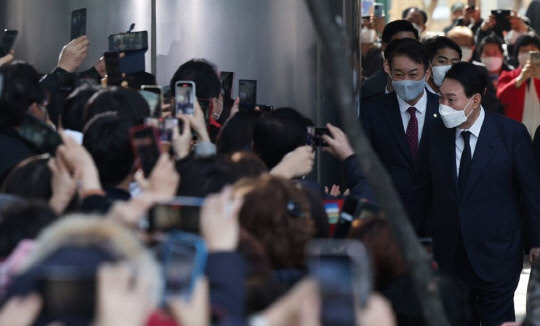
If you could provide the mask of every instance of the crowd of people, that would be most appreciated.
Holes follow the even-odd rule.
[[[389,325],[426,325],[421,300],[415,292],[411,270],[384,213],[344,130],[327,122],[316,146],[313,121],[291,106],[267,110],[244,107],[240,101],[225,96],[216,66],[203,58],[185,61],[170,77],[170,97],[160,98],[157,107],[147,100],[142,85],[156,85],[156,77],[144,71],[125,75],[120,86],[110,86],[103,57],[89,71],[77,71],[89,53],[90,40],[83,35],[66,44],[60,51],[57,67],[43,76],[12,52],[0,60],[0,326],[47,325],[180,325],[184,326]],[[500,31],[495,14],[483,21],[478,8],[457,3],[452,6],[452,24],[437,36],[425,37],[428,15],[421,8],[407,8],[400,19],[384,24],[382,17],[363,16],[360,34],[360,113],[358,122],[387,172],[429,257],[449,325],[515,325],[514,298],[525,254],[533,267],[540,257],[540,39],[538,35],[539,1],[533,1],[527,16],[508,15],[509,31]],[[317,155],[332,155],[340,164],[343,185],[321,185],[309,178]],[[193,115],[177,111],[177,86],[178,81],[192,81],[197,89]],[[357,204],[349,220],[342,213],[337,221],[329,216],[328,204]],[[176,122],[168,128],[148,129],[155,120]],[[135,135],[139,130],[152,130],[152,137],[138,140]],[[363,207],[377,208],[362,213]]]

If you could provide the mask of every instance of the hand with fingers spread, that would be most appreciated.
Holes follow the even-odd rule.
[[[14,297],[7,301],[0,311],[0,326],[29,326],[34,324],[42,307],[42,300],[40,296],[35,294],[32,294],[25,297]]]
[[[112,265],[110,264],[103,264],[98,271],[97,306],[97,326],[107,326],[128,325],[141,326],[145,325],[153,307],[149,298],[151,297],[151,287],[149,282],[139,275],[134,275],[132,270],[129,265],[125,264]]]
[[[186,117],[179,115],[178,119],[182,120],[183,126],[181,135],[179,132],[179,128],[174,126],[172,140],[172,144],[173,150],[175,154],[175,159],[180,160],[188,156],[191,151],[191,146],[192,134],[190,124]]]
[[[280,176],[285,178],[290,179],[303,176],[308,174],[312,171],[315,157],[315,153],[312,147],[308,145],[297,147],[294,151],[293,151],[285,155],[281,161],[271,170],[270,174]]]
[[[58,215],[62,214],[73,198],[77,190],[77,181],[70,172],[62,157],[52,158],[48,161],[48,166],[52,173],[51,185],[52,191],[52,196],[49,201],[49,204]]]
[[[239,218],[239,213],[243,203],[243,198],[238,198],[234,199],[234,193],[232,187],[226,186],[219,194],[210,195],[206,198],[200,214],[200,223],[201,233],[206,242],[210,252],[229,251],[234,251],[238,245],[240,231]]]
[[[179,324],[183,326],[210,326],[210,319],[209,286],[207,280],[203,277],[197,280],[193,293],[189,301],[184,301],[181,297],[173,298],[169,298],[168,305],[174,317]]]
[[[325,135],[321,136],[326,143],[328,145],[322,150],[328,152],[340,160],[343,161],[355,153],[347,137],[343,131],[329,123],[327,123],[327,127],[331,133],[332,137]]]
[[[180,176],[176,170],[174,162],[167,153],[161,154],[148,179],[145,178],[141,170],[137,171],[135,175],[135,179],[141,188],[143,192],[147,192],[153,194],[159,199],[164,201],[172,199],[175,195],[180,181]]]
[[[14,59],[14,52],[12,49],[8,54],[2,57],[0,57],[0,66],[11,63]]]
[[[101,189],[101,183],[99,177],[99,173],[95,164],[91,156],[85,148],[77,143],[75,140],[62,132],[59,132],[63,140],[63,144],[58,147],[56,155],[57,159],[61,159],[71,174],[80,184],[79,191],[84,192],[90,190],[97,190]]]
[[[58,62],[57,66],[70,73],[75,72],[79,67],[88,54],[88,47],[90,43],[86,36],[80,36],[67,44],[63,48],[59,56]]]

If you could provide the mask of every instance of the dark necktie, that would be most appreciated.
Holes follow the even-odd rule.
[[[410,115],[410,119],[407,126],[406,132],[406,136],[411,155],[413,160],[415,160],[418,152],[418,121],[415,114],[417,109],[411,106],[407,111]]]
[[[468,131],[462,131],[461,136],[464,141],[464,147],[461,158],[460,163],[458,179],[458,187],[460,194],[464,193],[468,177],[469,177],[470,168],[472,159],[471,158],[470,135],[472,134]]]

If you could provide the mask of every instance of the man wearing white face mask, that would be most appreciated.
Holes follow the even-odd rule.
[[[499,81],[497,92],[498,97],[505,107],[505,115],[517,121],[524,123],[532,137],[540,123],[540,67],[534,64],[530,59],[530,52],[540,52],[540,37],[529,35],[524,35],[517,40],[515,47],[515,57],[517,57],[520,66],[515,70],[502,72]]]
[[[388,47],[398,44],[389,54],[384,67],[392,81],[394,91],[364,103],[361,110],[361,120],[366,134],[382,162],[390,175],[397,190],[403,201],[407,198],[411,188],[412,172],[414,167],[419,146],[423,140],[423,131],[427,129],[437,115],[438,103],[438,96],[426,91],[426,80],[430,78],[429,57],[419,42],[409,39],[391,41]]]
[[[425,138],[419,153],[408,204],[409,214],[420,236],[431,235],[433,239],[433,249],[434,257],[440,267],[467,283],[470,289],[469,300],[479,319],[474,325],[495,326],[515,319],[513,297],[522,267],[523,249],[530,249],[529,260],[533,265],[540,262],[540,169],[534,156],[529,135],[524,125],[502,116],[488,112],[482,107],[481,102],[487,83],[482,69],[474,64],[462,62],[454,65],[447,73],[440,90],[440,120],[434,121]]]
[[[453,41],[446,37],[439,36],[427,42],[424,46],[430,59],[431,71],[432,71],[431,76],[427,83],[427,90],[435,94],[439,94],[439,89],[445,76],[446,72],[450,69],[452,65],[461,61],[461,48]]]

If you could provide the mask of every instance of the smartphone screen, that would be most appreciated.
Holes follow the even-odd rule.
[[[346,238],[349,232],[352,221],[358,216],[359,206],[359,200],[351,196],[347,196],[344,201],[343,204],[336,227],[334,231],[333,238]]]
[[[171,297],[189,297],[194,289],[195,283],[200,276],[204,274],[207,252],[204,242],[201,238],[192,234],[181,232],[173,232],[168,234],[162,246],[162,266],[164,278],[164,299]]]
[[[221,87],[223,91],[223,95],[224,99],[231,99],[232,97],[234,74],[233,72],[228,72],[224,71],[220,73],[220,77]]]
[[[147,31],[140,31],[138,32],[132,32],[109,35],[108,39],[109,43],[109,51],[114,52],[124,52],[131,51],[148,50],[148,35]]]
[[[195,109],[194,109],[196,98],[195,83],[191,81],[178,81],[175,85],[175,113],[177,114],[194,115]]]
[[[531,61],[534,65],[539,66],[540,66],[540,52],[530,52],[530,55]]]
[[[159,100],[157,105],[156,107],[156,111],[150,116],[156,117],[158,118],[162,116],[162,107],[163,99],[162,90],[160,86],[154,85],[141,85],[141,90],[147,91],[153,93],[157,95]]]
[[[239,109],[242,110],[254,110],[257,100],[257,80],[239,80],[239,100],[240,98]]]
[[[204,198],[192,197],[177,197],[170,202],[157,204],[150,210],[148,218],[148,229],[150,232],[157,231],[169,231],[175,229],[197,234],[200,232],[199,221],[200,215],[200,211],[204,201]]]
[[[4,32],[1,43],[0,44],[0,57],[7,55],[10,51],[13,46],[14,43],[18,34],[18,30],[9,30],[5,29]]]
[[[95,275],[87,271],[82,271],[75,267],[65,266],[51,266],[44,271],[42,276],[38,281],[38,287],[43,299],[44,309],[45,314],[60,321],[65,317],[74,316],[88,320],[92,319],[95,313],[96,282]]]
[[[325,141],[323,140],[322,136],[326,134],[327,135],[331,136],[329,129],[325,127],[318,127],[308,126],[307,129],[307,144],[313,146],[318,147],[322,147],[327,145]]]
[[[384,11],[384,4],[380,3],[375,3],[373,7],[374,9],[374,16],[379,17],[383,17]]]
[[[500,10],[493,10],[492,9],[491,14],[495,16],[496,21],[496,25],[493,27],[493,31],[497,33],[501,33],[504,31],[509,31],[511,28],[510,22],[509,22],[508,18],[511,14],[511,10],[502,10],[498,9]]]
[[[148,104],[150,109],[150,116],[155,117],[161,110],[161,100],[158,94],[151,92],[147,90],[142,90],[142,89],[138,91]]]
[[[155,128],[146,126],[137,126],[130,129],[130,137],[135,155],[139,162],[139,166],[143,171],[144,175],[148,178],[160,155],[160,149],[157,137],[157,131]]]
[[[321,316],[322,326],[356,325],[356,306],[365,306],[371,290],[371,280],[369,266],[369,260],[364,246],[359,241],[353,240],[323,239],[311,240],[307,247],[308,265],[309,274],[317,280],[321,299]]]
[[[104,57],[107,75],[107,84],[110,86],[119,86],[122,81],[122,76],[120,71],[119,62],[119,54],[116,52],[105,52]]]
[[[75,39],[83,35],[86,35],[86,24],[87,12],[86,8],[80,8],[82,9],[75,10],[71,12],[71,40]]]

